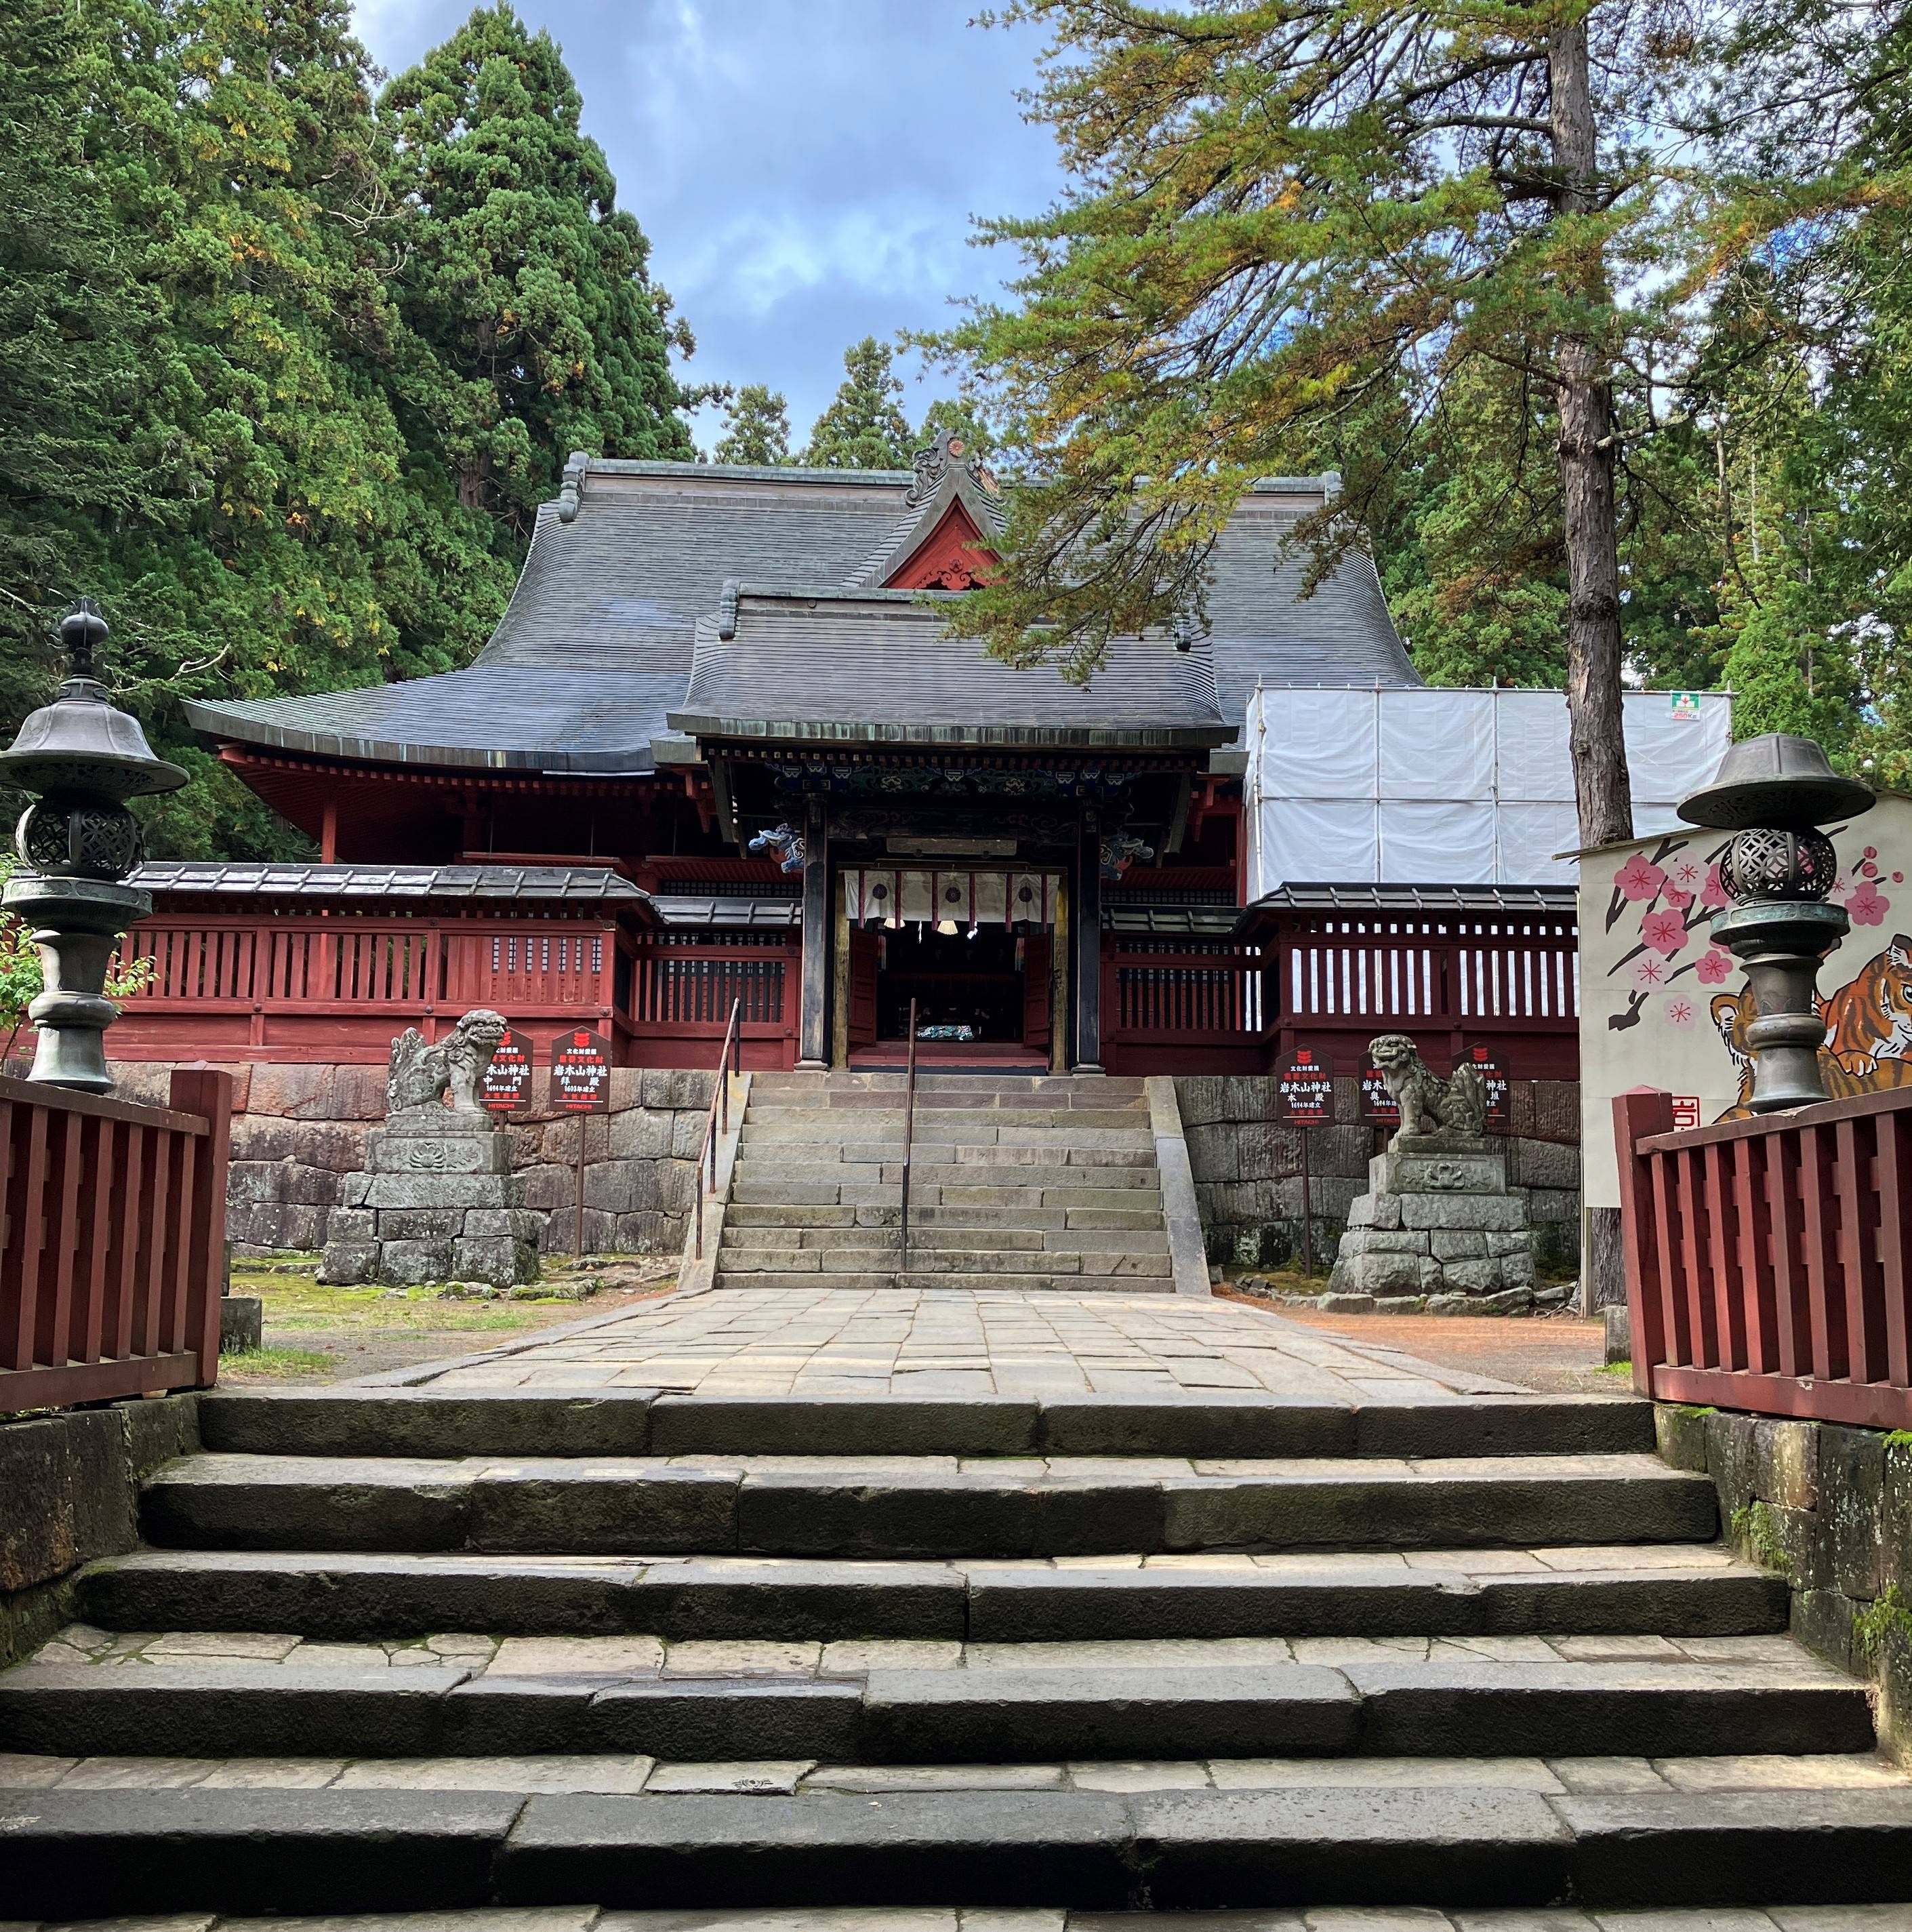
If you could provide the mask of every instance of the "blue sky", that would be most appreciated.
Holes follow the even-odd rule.
[[[1032,80],[1039,38],[1029,31],[970,27],[970,0],[517,0],[522,16],[559,39],[584,98],[584,127],[605,149],[627,206],[652,238],[653,270],[698,338],[693,380],[767,382],[789,397],[793,434],[800,441],[841,380],[842,350],[864,335],[938,326],[951,316],[950,298],[990,291],[1014,263],[969,244],[971,216],[1035,212],[1059,184],[1049,130],[1023,124],[1015,92]],[[358,0],[357,31],[382,67],[395,73],[454,29],[471,10],[468,0]],[[917,420],[940,385],[912,380],[904,406]]]

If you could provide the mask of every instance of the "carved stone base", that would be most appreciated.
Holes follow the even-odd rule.
[[[526,1180],[510,1173],[511,1140],[487,1119],[433,1106],[406,1108],[390,1116],[385,1127],[367,1136],[364,1172],[345,1178],[343,1205],[331,1214],[319,1279],[334,1284],[379,1282],[397,1286],[469,1280],[503,1288],[539,1279],[538,1238],[546,1217],[526,1206]]]
[[[1387,1150],[1370,1160],[1369,1190],[1353,1202],[1330,1280],[1331,1291],[1386,1295],[1448,1294],[1485,1295],[1535,1284],[1534,1238],[1526,1190],[1508,1185],[1505,1143],[1488,1138],[1442,1133],[1398,1136]]]

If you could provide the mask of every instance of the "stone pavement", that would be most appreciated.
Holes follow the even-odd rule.
[[[913,1906],[708,1911],[703,1909],[608,1911],[589,1906],[493,1908],[403,1918],[342,1915],[315,1919],[244,1918],[190,1913],[115,1919],[111,1932],[403,1932],[409,1925],[415,1932],[1137,1932],[1137,1914],[1049,1908],[943,1908]],[[1912,1927],[1912,1905],[1862,1905],[1657,1911],[1584,1911],[1575,1907],[1458,1909],[1341,1906],[1301,1910],[1281,1908],[1182,1914],[1174,1921],[1194,1932],[1908,1932]],[[40,1932],[30,1922],[8,1925],[7,1932]],[[80,1932],[69,1926],[44,1928],[43,1932]]]
[[[433,1390],[655,1388],[715,1396],[1016,1396],[1161,1395],[1238,1390],[1349,1402],[1521,1392],[1521,1387],[1461,1368],[1434,1366],[1384,1345],[1325,1334],[1236,1302],[1100,1292],[1081,1295],[1005,1288],[983,1292],[898,1289],[724,1291],[667,1300],[634,1312],[445,1365],[428,1380]]]

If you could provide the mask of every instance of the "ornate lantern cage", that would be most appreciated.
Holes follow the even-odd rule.
[[[1839,870],[1832,841],[1820,827],[1869,812],[1877,800],[1868,786],[1835,773],[1821,745],[1803,737],[1776,734],[1752,739],[1728,750],[1713,782],[1681,802],[1678,814],[1689,823],[1735,832],[1720,864],[1720,881],[1734,903],[1712,917],[1711,936],[1743,964],[1755,1011],[1746,1035],[1754,1064],[1751,1108],[1762,1114],[1822,1101],[1828,1098],[1819,1059],[1826,1030],[1816,1001],[1818,968],[1850,928],[1845,908],[1827,902]]]
[[[113,948],[130,924],[151,912],[150,895],[122,883],[145,857],[140,828],[126,800],[175,790],[187,783],[187,772],[153,754],[137,720],[115,707],[96,673],[97,654],[109,628],[91,601],[82,598],[59,627],[70,671],[51,703],[29,715],[10,748],[0,753],[0,782],[35,795],[16,825],[13,844],[21,866],[5,886],[4,905],[25,920],[42,962],[44,988],[27,1008],[37,1036],[30,1079],[85,1091],[107,1093],[114,1084],[105,1059],[103,1034],[118,1011],[103,992]]]

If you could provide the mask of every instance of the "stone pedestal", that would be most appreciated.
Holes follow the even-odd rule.
[[[1483,1295],[1534,1285],[1533,1238],[1526,1190],[1508,1185],[1506,1143],[1495,1139],[1443,1133],[1398,1136],[1389,1149],[1369,1162],[1369,1190],[1353,1202],[1329,1284],[1332,1291],[1391,1295],[1457,1293]]]
[[[526,1207],[526,1182],[510,1172],[511,1140],[484,1116],[455,1112],[435,1103],[401,1109],[367,1138],[366,1172],[345,1178],[342,1206],[331,1212],[319,1279],[331,1284],[379,1282],[398,1286],[471,1280],[504,1288],[538,1279],[538,1236],[545,1217]]]

